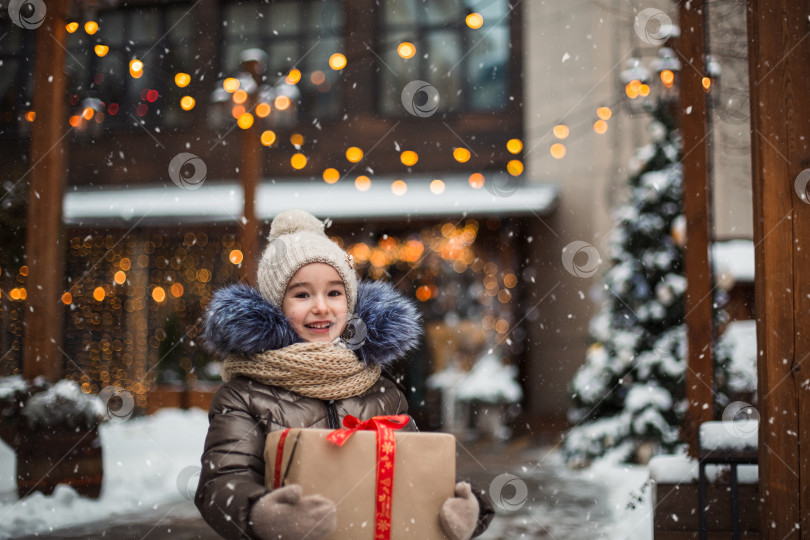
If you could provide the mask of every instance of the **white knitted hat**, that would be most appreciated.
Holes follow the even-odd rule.
[[[357,296],[357,279],[351,256],[325,235],[323,222],[303,210],[291,210],[277,214],[272,223],[267,245],[258,267],[258,290],[267,301],[281,308],[285,292],[291,278],[304,265],[316,262],[327,263],[336,269],[344,284],[347,297],[348,313],[353,314]]]

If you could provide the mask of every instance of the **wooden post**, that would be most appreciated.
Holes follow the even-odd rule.
[[[243,279],[251,285],[255,285],[258,266],[260,225],[256,216],[255,206],[256,194],[261,175],[261,160],[262,156],[258,129],[255,122],[249,129],[243,130],[241,155],[242,181],[244,196],[244,218],[240,241],[243,255],[242,272]]]
[[[810,60],[810,4],[793,0],[749,0],[747,4],[749,50],[755,262],[755,280],[758,356],[759,476],[762,501],[761,530],[765,539],[810,539],[810,365],[810,204],[808,184],[810,177],[810,80],[807,71]]]
[[[48,2],[45,21],[37,30],[34,75],[34,108],[36,118],[32,126],[31,145],[31,162],[27,217],[26,260],[29,271],[27,282],[27,307],[23,351],[23,375],[27,380],[42,375],[52,383],[61,377],[62,357],[58,347],[61,346],[63,313],[60,298],[63,286],[63,264],[61,252],[64,248],[61,223],[65,164],[66,137],[68,129],[65,105],[66,77],[64,72],[66,39],[65,16],[67,0]]]
[[[706,9],[704,0],[679,1],[679,23],[681,35],[677,42],[677,52],[682,65],[680,70],[681,84],[680,116],[679,123],[683,139],[683,177],[684,211],[687,223],[685,254],[685,273],[687,281],[685,300],[685,320],[687,328],[688,351],[686,381],[688,408],[683,434],[693,456],[697,455],[699,423],[714,420],[714,396],[712,267],[710,261],[711,229],[710,140],[708,123],[707,96],[701,82],[706,73],[706,36],[705,31]]]
[[[242,131],[241,156],[241,176],[244,198],[243,225],[241,231],[240,240],[243,256],[242,269],[241,273],[244,281],[255,286],[260,253],[259,249],[260,224],[256,216],[255,206],[256,192],[261,180],[262,166],[262,155],[258,123],[258,117],[251,127]],[[258,87],[261,83],[261,75],[268,68],[257,61],[247,61],[242,63],[242,70],[250,74]],[[247,110],[252,111],[257,103],[258,91],[248,96]]]

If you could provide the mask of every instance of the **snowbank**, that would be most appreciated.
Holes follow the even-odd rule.
[[[200,409],[183,410],[165,409],[152,416],[102,424],[99,430],[103,448],[104,476],[101,497],[96,500],[81,497],[69,486],[61,485],[48,497],[38,492],[17,501],[14,452],[7,446],[0,442],[0,538],[8,538],[11,534],[18,535],[49,531],[58,528],[106,519],[110,516],[135,512],[191,496],[195,490],[204,441],[208,426],[207,412]]]
[[[757,348],[756,321],[752,320],[734,321],[729,323],[719,340],[718,347],[728,348],[729,352],[726,356],[731,358],[726,368],[729,377],[727,385],[732,392],[755,392],[757,387]]]
[[[712,256],[716,273],[727,273],[731,275],[735,281],[741,281],[754,282],[754,246],[752,241],[748,240],[731,240],[733,241],[718,242],[712,245]]]
[[[427,381],[428,387],[439,389],[454,389],[456,399],[467,401],[478,400],[489,403],[513,403],[519,401],[522,397],[522,389],[516,381],[517,373],[516,367],[504,365],[498,356],[490,350],[487,354],[479,358],[469,373],[465,373],[454,366],[450,366],[445,370],[431,376]]]
[[[649,465],[650,478],[656,482],[662,484],[697,483],[699,474],[697,461],[685,455],[659,455],[652,458]],[[738,465],[738,483],[743,484],[758,484],[758,465]],[[724,465],[706,465],[706,475],[709,482],[715,482],[720,474],[724,475],[728,467]]]

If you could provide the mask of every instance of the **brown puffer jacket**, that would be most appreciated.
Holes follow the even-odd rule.
[[[209,429],[205,442],[200,478],[194,502],[207,523],[226,539],[256,539],[251,530],[248,517],[253,503],[270,491],[264,485],[265,463],[263,457],[266,435],[270,432],[292,427],[335,429],[347,414],[363,419],[380,415],[407,414],[407,402],[401,391],[388,379],[380,378],[374,386],[361,396],[330,402],[305,397],[281,388],[269,386],[245,377],[237,377],[222,386],[214,396],[209,411]],[[474,490],[481,508],[478,525],[474,535],[479,535],[486,529],[494,514],[491,507],[479,491]],[[413,420],[406,429],[416,429]]]

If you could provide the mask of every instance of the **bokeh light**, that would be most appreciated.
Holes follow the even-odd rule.
[[[465,21],[468,27],[472,29],[476,29],[480,28],[483,24],[484,20],[482,15],[478,13],[471,13],[466,17]]]
[[[234,78],[226,78],[223,82],[223,87],[227,92],[232,93],[236,92],[240,88],[240,83],[238,79]]]
[[[518,176],[523,173],[524,167],[523,163],[519,160],[510,160],[507,165],[507,171],[510,175],[514,176]]]
[[[358,147],[351,146],[347,149],[345,154],[348,161],[352,163],[357,163],[363,158],[364,154],[362,150]]]
[[[197,104],[197,100],[190,96],[184,96],[180,98],[180,108],[186,111],[190,111]]]
[[[265,130],[261,135],[260,139],[261,143],[265,146],[271,146],[276,140],[276,134],[271,130]]]
[[[561,159],[565,156],[566,152],[565,146],[561,143],[555,143],[550,147],[550,152],[553,157],[557,159]]]
[[[517,154],[522,151],[523,147],[523,142],[519,139],[510,139],[506,145],[508,151],[513,154]]]
[[[369,177],[364,175],[359,175],[355,180],[355,186],[358,191],[364,192],[369,190],[371,186],[371,181]]]
[[[408,166],[412,166],[418,162],[418,154],[413,151],[408,150],[402,152],[400,156],[401,161],[404,165]]]
[[[434,194],[438,195],[442,194],[445,190],[445,184],[442,180],[438,179],[434,179],[430,184],[430,191]]]
[[[292,85],[297,84],[301,79],[302,75],[301,71],[295,68],[290,71],[286,77],[286,82]]]
[[[391,190],[395,196],[401,196],[405,194],[407,190],[407,185],[405,181],[401,180],[395,180],[391,185]]]
[[[397,50],[398,55],[404,59],[408,59],[412,58],[415,54],[416,50],[414,45],[410,42],[403,42],[398,45]]]
[[[187,86],[191,82],[191,78],[189,74],[180,72],[175,75],[175,83],[177,87],[183,88]]]
[[[455,160],[461,163],[467,162],[470,158],[470,152],[467,148],[459,147],[453,150],[453,156]]]
[[[237,122],[241,129],[248,129],[253,126],[254,120],[254,116],[250,113],[243,113],[239,118]]]
[[[477,172],[470,175],[468,179],[468,182],[471,187],[475,189],[479,189],[483,187],[485,183],[485,179],[483,174]]]
[[[343,69],[347,64],[347,59],[343,54],[339,53],[335,53],[329,57],[329,66],[334,70],[338,71]]]
[[[302,169],[306,166],[307,162],[307,157],[300,153],[295,153],[291,158],[291,164],[294,169],[298,170]]]
[[[337,182],[340,177],[340,173],[334,168],[328,168],[324,170],[322,176],[324,181],[328,184],[333,184]]]

